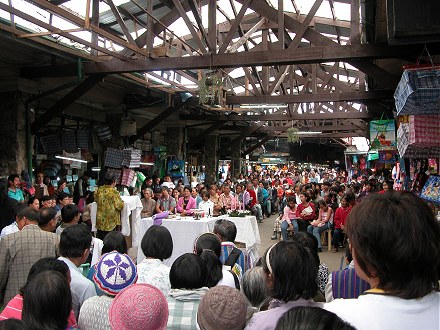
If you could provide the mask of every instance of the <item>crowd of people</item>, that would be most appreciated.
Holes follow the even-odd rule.
[[[62,188],[56,197],[46,195],[43,187],[39,204],[30,198],[21,200],[14,177],[0,181],[0,203],[3,225],[0,241],[0,304],[4,305],[0,317],[0,329],[341,329],[440,329],[440,226],[428,205],[412,193],[392,191],[392,183],[383,178],[360,176],[348,182],[344,172],[335,174],[313,172],[313,178],[298,171],[285,173],[258,173],[247,177],[227,178],[221,183],[195,183],[192,188],[166,178],[146,178],[141,190],[144,218],[162,212],[191,215],[194,209],[203,209],[205,214],[214,216],[233,210],[250,210],[260,221],[273,214],[278,214],[274,226],[274,240],[281,233],[282,240],[268,248],[259,260],[251,264],[245,252],[234,245],[237,230],[234,223],[224,219],[217,220],[212,233],[203,233],[194,241],[194,250],[180,255],[169,267],[163,262],[173,254],[173,237],[165,226],[153,225],[146,231],[139,245],[146,259],[136,260],[129,256],[125,238],[120,232],[121,197],[115,187],[115,179],[108,174],[95,193],[91,194],[84,188],[76,200]],[[321,231],[333,229],[333,252],[344,247],[346,267],[331,273],[320,260]],[[101,213],[96,215],[96,235],[92,234],[87,207],[95,200]],[[13,219],[12,223],[4,222],[5,216]]]

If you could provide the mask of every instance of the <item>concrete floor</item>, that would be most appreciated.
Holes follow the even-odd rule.
[[[261,238],[261,244],[259,250],[260,256],[263,256],[264,252],[277,241],[270,239],[273,234],[273,228],[275,219],[279,215],[272,215],[271,217],[264,219],[264,222],[258,224]],[[330,272],[340,269],[341,258],[344,254],[344,249],[340,249],[338,253],[331,253],[331,251],[328,251],[327,246],[323,245],[322,250],[324,252],[319,253],[320,261],[324,263],[328,266]]]

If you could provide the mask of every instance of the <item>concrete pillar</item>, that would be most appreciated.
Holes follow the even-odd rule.
[[[8,176],[9,174],[16,173],[20,174],[23,169],[27,169],[26,136],[26,120],[25,99],[25,95],[20,92],[0,92],[0,112],[2,116],[0,123],[0,176]]]
[[[166,131],[165,141],[167,149],[167,154],[169,155],[173,155],[178,159],[180,160],[184,159],[184,128],[178,127],[168,127],[167,126]]]
[[[213,183],[218,181],[218,167],[217,169],[218,161],[218,135],[209,135],[206,140],[205,145],[204,152],[205,158],[204,162],[205,166],[205,182],[209,184],[213,184]]]
[[[241,166],[242,162],[241,157],[241,143],[234,147],[233,147],[230,153],[231,157],[231,177],[236,179],[239,175],[241,171]]]

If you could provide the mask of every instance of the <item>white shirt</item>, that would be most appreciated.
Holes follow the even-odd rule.
[[[206,201],[202,200],[199,204],[198,208],[204,211],[204,215],[206,218],[209,214],[210,215],[212,216],[214,211],[214,203],[210,200]]]
[[[165,265],[158,259],[147,259],[147,258],[137,265],[138,278],[137,283],[145,283],[150,284],[156,287],[167,297],[170,290],[171,290],[171,286],[169,278],[170,268],[169,266]]]
[[[71,277],[70,287],[72,295],[72,308],[74,312],[76,319],[78,320],[80,309],[82,305],[87,299],[97,295],[93,282],[84,277],[78,268],[73,262],[68,259],[64,257],[59,257],[58,259],[65,262],[69,268]]]
[[[419,299],[410,299],[408,300],[396,297],[379,294],[366,294],[362,295],[357,299],[337,299],[329,303],[324,304],[324,309],[333,312],[359,330],[371,330],[388,329],[411,330],[416,329],[431,330],[436,330],[440,329],[440,292],[434,292]]]
[[[223,286],[228,286],[236,289],[234,277],[232,273],[228,270],[224,269],[222,269],[223,278],[216,284],[216,286],[225,285]]]
[[[0,234],[0,240],[5,236],[19,231],[19,229],[17,223],[14,221],[13,223],[3,228]]]

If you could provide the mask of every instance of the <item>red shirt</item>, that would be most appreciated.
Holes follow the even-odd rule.
[[[337,209],[334,216],[334,228],[338,228],[341,229],[341,225],[344,225],[345,227],[346,220],[352,208],[352,206],[348,206],[347,208],[339,207]]]
[[[313,203],[309,202],[305,207],[302,203],[297,206],[296,215],[297,217],[302,219],[303,220],[310,221],[315,219],[315,206]],[[311,207],[312,211],[312,213],[310,214],[305,216],[301,216],[301,212],[309,206]]]
[[[250,200],[249,207],[251,207],[251,208],[256,204],[256,200],[257,200],[255,191],[253,189],[251,190],[246,190],[249,192],[250,196]]]

